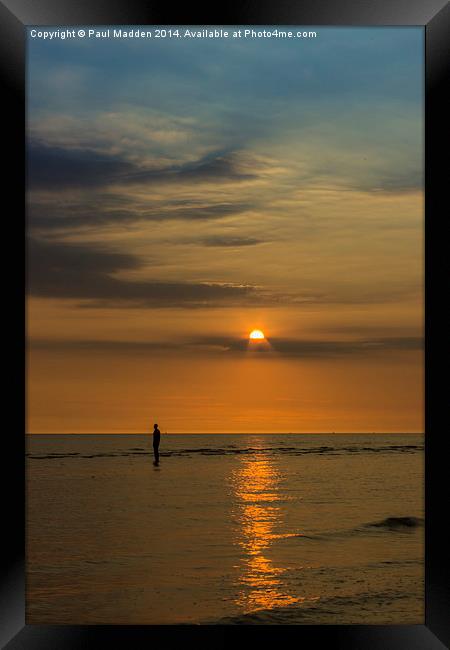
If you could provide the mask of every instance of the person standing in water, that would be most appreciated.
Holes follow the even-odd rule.
[[[161,434],[157,423],[154,424],[153,437],[153,447],[155,462],[154,460],[155,465],[159,465],[159,452],[160,436]]]

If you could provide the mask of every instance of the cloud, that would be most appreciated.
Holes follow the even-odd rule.
[[[254,345],[250,346],[247,339],[239,338],[202,337],[190,342],[190,346],[208,346],[230,352],[248,352],[260,355],[274,354],[290,357],[299,357],[304,358],[315,357],[323,357],[327,358],[380,352],[417,350],[423,348],[423,337],[403,337],[394,337],[347,340],[343,341],[337,340],[310,340],[279,338],[269,338],[270,347]]]
[[[282,339],[271,339],[270,341],[275,351],[287,356],[304,357],[336,357],[348,355],[393,351],[402,351],[422,349],[423,345],[423,339],[419,337],[389,337],[385,338],[378,338],[350,341],[325,341]]]
[[[424,190],[424,176],[422,170],[411,166],[411,169],[400,169],[392,170],[391,174],[380,172],[379,177],[371,183],[366,182],[361,184],[361,189],[371,191],[377,191],[396,194],[411,192],[420,192]]]
[[[138,341],[86,340],[57,341],[53,340],[34,340],[31,345],[37,348],[54,349],[58,348],[102,351],[103,350],[131,353],[136,352],[141,354],[173,351],[178,353],[201,354],[248,354],[262,359],[282,356],[288,358],[340,358],[350,356],[365,356],[391,352],[417,351],[423,349],[424,342],[422,337],[396,337],[376,338],[350,341],[328,340],[270,339],[270,347],[250,347],[247,339],[221,337],[201,336],[177,341]]]
[[[213,247],[238,247],[253,246],[265,242],[265,240],[258,239],[249,237],[229,236],[225,235],[220,235],[216,236],[213,236],[202,239],[201,242],[204,246]]]
[[[343,188],[370,193],[375,192],[390,194],[414,193],[423,191],[424,185],[423,171],[420,167],[420,161],[403,159],[398,155],[396,160],[392,155],[380,164],[376,161],[369,161],[362,155],[347,160],[344,156],[340,158],[336,155],[336,159],[332,161],[328,160],[324,163],[313,165],[309,171],[309,179],[320,178],[324,182],[334,183]]]
[[[198,160],[160,169],[150,170],[145,170],[141,172],[137,172],[126,177],[126,182],[131,183],[178,182],[231,182],[253,180],[258,178],[256,174],[247,172],[240,168],[240,164],[239,157],[237,152],[213,152]]]
[[[27,288],[29,296],[78,300],[83,307],[188,307],[249,306],[264,305],[268,306],[322,304],[370,304],[396,301],[410,295],[415,295],[413,288],[407,286],[372,292],[351,290],[321,293],[308,291],[293,293],[282,293],[249,283],[217,282],[203,282],[135,280],[123,277],[124,272],[141,270],[145,261],[133,254],[119,252],[100,244],[47,240],[30,236],[27,253]],[[287,342],[280,341],[278,350],[283,350]]]
[[[27,185],[29,189],[36,189],[57,191],[70,188],[91,188],[115,185],[146,185],[158,183],[194,183],[213,182],[217,183],[236,182],[257,179],[256,175],[243,168],[237,151],[214,151],[196,160],[172,165],[149,169],[143,168],[117,154],[101,153],[92,149],[70,148],[49,145],[33,139],[27,146],[27,162],[28,166]]]
[[[127,226],[134,223],[160,221],[214,221],[240,214],[251,208],[250,204],[242,203],[202,203],[198,201],[187,201],[182,205],[177,201],[153,202],[149,200],[149,205],[144,208],[125,196],[109,195],[91,199],[88,208],[85,203],[72,203],[52,202],[35,203],[29,206],[28,224],[31,229],[38,232],[44,232],[47,236],[53,231],[74,231],[107,226]]]
[[[244,284],[236,285],[229,283],[197,283],[124,279],[116,276],[120,272],[138,269],[143,265],[137,257],[107,249],[99,245],[62,242],[52,242],[30,238],[28,245],[27,289],[30,296],[71,299],[87,301],[88,306],[149,306],[164,307],[181,306],[200,307],[240,304],[247,300],[258,299],[258,293],[255,288]]]
[[[33,140],[27,146],[27,188],[32,189],[40,189],[57,191],[67,188],[92,188],[110,184],[119,178],[131,173],[136,170],[135,165],[117,156],[85,149],[72,149],[47,145]]]

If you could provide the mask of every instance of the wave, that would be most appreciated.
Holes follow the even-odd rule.
[[[351,537],[372,534],[391,532],[405,532],[410,531],[424,526],[424,519],[412,516],[403,516],[401,517],[387,517],[381,521],[365,523],[353,528],[346,529],[326,530],[319,533],[313,533],[309,534],[303,533],[292,533],[279,536],[279,539],[288,541],[293,539],[298,541],[305,540],[308,544],[308,540],[329,542],[338,539],[343,539]]]
[[[396,602],[415,599],[410,593],[394,590],[389,590],[381,592],[363,593],[350,596],[333,596],[326,598],[316,598],[308,600],[303,603],[268,609],[261,609],[251,612],[204,621],[203,624],[210,625],[236,625],[283,624],[287,625],[304,624],[317,624],[319,617],[325,622],[334,622],[357,611],[364,611],[368,605],[389,608]]]
[[[387,529],[394,530],[409,528],[417,528],[423,526],[424,520],[421,518],[409,516],[404,517],[388,517],[380,521],[376,522],[372,522],[364,525],[367,527],[383,528]]]
[[[160,450],[160,457],[191,457],[196,455],[211,456],[242,455],[284,455],[288,456],[319,455],[334,455],[380,453],[415,453],[423,451],[423,445],[386,445],[374,447],[349,446],[343,447],[322,446],[305,448],[272,446],[264,447],[239,447],[232,446],[212,448],[205,447]],[[140,456],[153,456],[152,451],[141,448],[132,448],[122,451],[101,452],[88,454],[80,452],[54,452],[45,454],[33,453],[26,453],[27,458],[34,459],[64,459],[68,458],[81,459],[125,457]]]

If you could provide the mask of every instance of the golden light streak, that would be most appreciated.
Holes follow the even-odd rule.
[[[246,556],[240,581],[242,588],[235,601],[246,612],[285,606],[304,600],[302,597],[294,596],[288,593],[282,579],[287,568],[274,566],[272,560],[265,555],[274,540],[281,536],[276,531],[281,522],[281,511],[278,503],[281,499],[278,491],[279,475],[267,457],[253,454],[242,459],[242,466],[234,472],[232,479],[234,494],[238,502],[238,509],[236,513],[237,531],[237,543],[244,551]]]

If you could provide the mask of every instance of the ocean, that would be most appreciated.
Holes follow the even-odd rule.
[[[151,435],[27,435],[26,557],[27,561],[26,620],[27,624],[424,624],[424,439],[421,435],[265,434],[161,434],[160,466],[153,466]]]

